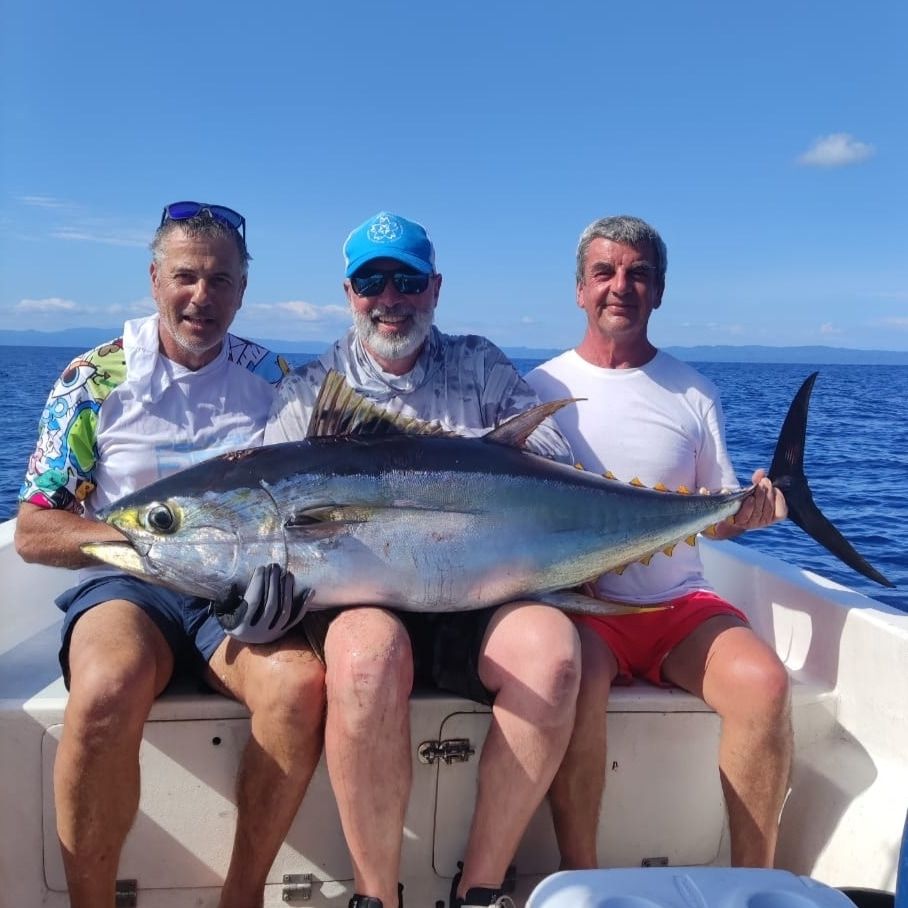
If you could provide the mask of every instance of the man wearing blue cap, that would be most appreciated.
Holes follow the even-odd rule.
[[[489,906],[501,898],[505,874],[527,824],[546,793],[570,739],[579,679],[579,643],[573,624],[563,612],[534,602],[516,602],[495,608],[448,614],[397,613],[369,605],[307,615],[303,622],[310,640],[326,662],[328,707],[325,740],[326,758],[353,864],[356,890],[350,908],[393,908],[397,905],[402,833],[411,780],[409,696],[415,680],[492,705],[492,721],[481,756],[477,802],[462,869],[452,885],[451,906]],[[330,369],[342,373],[351,387],[389,412],[438,423],[463,435],[480,435],[503,420],[536,404],[539,400],[501,351],[484,337],[445,335],[432,325],[443,278],[436,270],[434,248],[422,225],[382,211],[355,229],[344,244],[346,266],[344,287],[353,315],[354,326],[324,355],[283,380],[266,433],[266,443],[304,438],[319,387]],[[528,440],[530,450],[567,461],[571,452],[553,423],[546,421]]]

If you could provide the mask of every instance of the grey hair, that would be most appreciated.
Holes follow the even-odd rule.
[[[648,244],[655,258],[651,264],[655,265],[658,284],[664,287],[667,266],[667,252],[666,245],[657,231],[642,219],[627,215],[619,215],[599,219],[588,226],[581,234],[577,248],[576,267],[576,282],[582,284],[587,252],[592,241],[599,238],[637,248]]]
[[[229,225],[211,216],[208,211],[203,209],[199,214],[189,218],[177,220],[167,219],[157,229],[150,244],[153,260],[160,267],[164,257],[164,242],[169,235],[179,228],[188,237],[209,239],[228,238],[234,242],[240,256],[242,271],[245,276],[248,272],[248,264],[252,257],[249,253],[244,239],[240,232]]]

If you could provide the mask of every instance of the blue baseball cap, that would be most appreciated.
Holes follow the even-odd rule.
[[[371,260],[379,258],[390,258],[411,266],[421,273],[435,274],[435,256],[434,247],[423,225],[383,210],[367,220],[351,232],[344,243],[343,252],[345,259],[345,276],[350,277],[363,265]]]

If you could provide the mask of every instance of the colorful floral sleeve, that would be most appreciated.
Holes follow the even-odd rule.
[[[292,369],[288,362],[281,356],[260,345],[234,335],[227,334],[228,356],[230,361],[240,365],[263,378],[275,387]]]
[[[125,378],[125,361],[121,339],[99,347],[72,361],[55,384],[49,396],[40,420],[36,447],[29,460],[25,478],[18,499],[46,508],[62,508],[81,514],[82,503],[94,488],[94,472],[97,459],[97,422],[101,404]]]

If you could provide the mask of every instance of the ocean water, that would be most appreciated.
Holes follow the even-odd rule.
[[[715,382],[721,391],[726,417],[728,444],[740,480],[746,482],[755,468],[769,466],[779,430],[792,397],[810,372],[820,371],[811,402],[804,467],[817,504],[864,556],[898,586],[889,591],[853,572],[816,543],[790,521],[742,536],[741,542],[820,573],[889,605],[908,610],[908,555],[902,535],[908,524],[908,366],[698,363],[697,367]],[[20,482],[34,445],[38,420],[52,383],[80,349],[0,346],[0,394],[7,404],[0,455],[0,521],[14,516]],[[539,363],[535,360],[515,361],[523,374]],[[313,357],[299,354],[286,357],[296,365]]]

